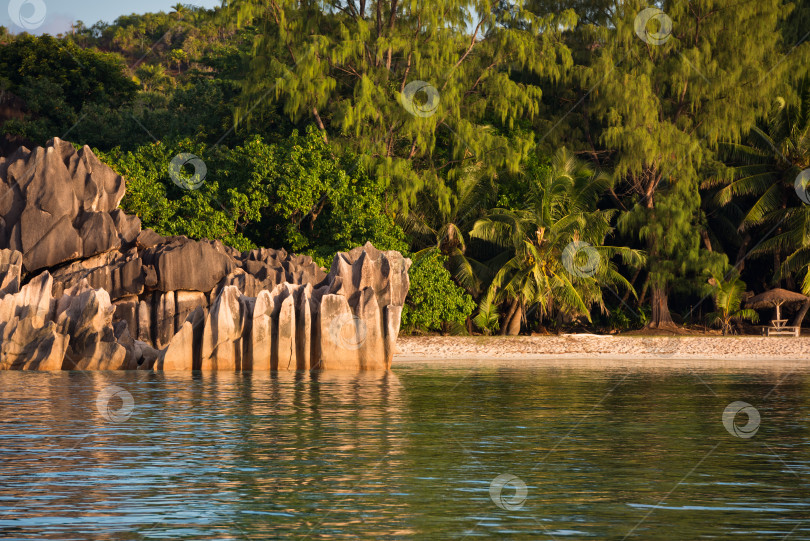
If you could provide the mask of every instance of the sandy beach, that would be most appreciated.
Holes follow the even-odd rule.
[[[681,336],[667,337],[649,336],[620,336],[573,334],[556,336],[485,337],[429,336],[403,336],[398,339],[394,364],[475,361],[511,361],[530,360],[536,363],[564,365],[593,364],[595,360],[601,365],[666,366],[687,366],[692,367],[725,365],[757,367],[764,363],[772,367],[776,364],[787,367],[810,367],[810,337],[781,337],[735,336],[731,337]]]

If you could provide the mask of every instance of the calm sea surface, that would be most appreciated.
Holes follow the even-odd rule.
[[[507,367],[407,365],[387,374],[268,375],[125,373],[0,373],[0,539],[273,539],[277,538],[448,539],[481,538],[545,539],[810,539],[810,373],[782,371],[716,372],[562,369],[535,366]]]

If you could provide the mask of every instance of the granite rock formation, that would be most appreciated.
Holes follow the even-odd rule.
[[[370,370],[390,368],[409,280],[410,261],[397,252],[379,251],[370,244],[336,255],[328,274],[308,257],[265,248],[242,253],[214,241],[162,236],[141,226],[140,220],[117,208],[125,192],[125,180],[99,161],[87,146],[77,151],[71,144],[54,138],[45,148],[19,149],[6,159],[0,157],[0,369],[293,370],[328,369]]]

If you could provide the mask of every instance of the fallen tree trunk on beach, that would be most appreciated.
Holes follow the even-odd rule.
[[[283,250],[261,249],[241,253],[216,241],[161,236],[150,230],[142,230],[140,220],[117,209],[125,190],[125,180],[99,161],[87,146],[77,152],[71,144],[55,139],[31,152],[23,147],[0,162],[0,369],[28,369],[289,370],[328,369],[372,370],[390,368],[409,280],[410,260],[393,251],[379,251],[370,244],[336,255],[328,274],[306,256],[289,255]]]

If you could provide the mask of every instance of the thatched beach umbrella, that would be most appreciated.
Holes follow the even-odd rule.
[[[747,307],[756,309],[776,306],[776,320],[780,320],[780,308],[782,304],[789,304],[810,301],[810,297],[791,291],[779,288],[775,288],[750,298],[746,303]]]

